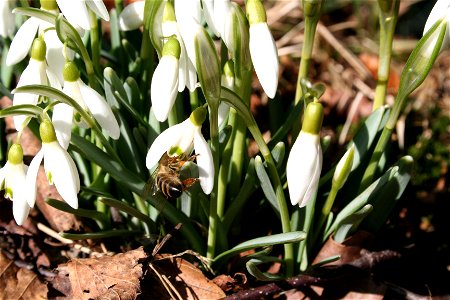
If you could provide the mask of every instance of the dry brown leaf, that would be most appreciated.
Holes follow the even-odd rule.
[[[78,299],[135,299],[140,292],[140,280],[142,276],[142,266],[138,261],[146,257],[142,247],[134,250],[112,256],[106,256],[98,258],[78,259],[74,259],[66,264],[62,264],[58,266],[57,270],[59,274],[51,283],[53,287],[69,298]]]
[[[179,257],[173,257],[165,255],[157,255],[157,259],[151,264],[151,268],[160,284],[155,284],[155,290],[150,292],[152,296],[158,295],[158,299],[198,299],[220,299],[225,297],[225,293],[213,281],[206,278],[202,271],[189,262]],[[166,286],[165,291],[161,289],[161,285]],[[160,282],[164,280],[166,282]]]
[[[35,273],[29,270],[17,267],[12,260],[10,260],[1,253],[0,254],[0,299],[5,299],[9,300],[16,299],[46,299],[48,290],[46,285],[40,281]]]

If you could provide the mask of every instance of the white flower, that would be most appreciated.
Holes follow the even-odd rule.
[[[22,147],[18,144],[13,144],[8,153],[8,160],[4,167],[0,169],[0,190],[5,189],[5,198],[9,199],[13,201],[13,215],[18,225],[22,225],[27,217],[30,209],[25,197],[26,185],[25,183],[28,166],[24,165],[23,160],[23,154]]]
[[[65,80],[64,83],[63,92],[75,100],[82,108],[91,113],[94,118],[110,137],[114,139],[118,139],[120,135],[120,129],[117,121],[110,107],[102,96],[93,89],[85,84],[80,78],[78,69],[73,62],[67,62],[63,72]],[[52,121],[54,123],[58,140],[63,148],[67,149],[70,139],[74,110],[71,106],[61,103],[54,106]],[[79,125],[85,126],[84,120],[81,120]]]
[[[135,2],[128,4],[119,15],[119,26],[122,31],[128,31],[137,29],[143,24],[144,16],[144,9],[145,1],[135,1]]]
[[[24,22],[17,32],[13,39],[6,58],[6,64],[9,66],[16,64],[23,60],[27,55],[34,41],[36,34],[42,35],[46,44],[46,56],[49,67],[55,75],[61,74],[61,70],[65,60],[63,53],[63,45],[57,36],[56,31],[48,28],[54,27],[52,24],[33,17],[31,17]],[[60,12],[57,9],[56,5],[52,5],[52,1],[42,1],[41,4],[42,5],[41,9],[52,13],[56,15]],[[68,57],[72,57],[73,53],[70,49],[67,52]],[[57,78],[62,82],[62,76]]]
[[[443,42],[441,47],[441,51],[450,45],[450,0],[438,0],[430,13],[425,25],[423,35],[425,35],[428,30],[437,22],[441,20],[446,23],[446,31]]]
[[[59,84],[54,75],[51,71],[47,69],[47,65],[44,58],[46,51],[45,42],[38,37],[33,44],[29,63],[21,75],[18,82],[17,87],[34,84],[48,85],[50,80],[52,86],[59,87]],[[28,104],[37,105],[39,96],[34,94],[24,93],[19,93],[14,95],[13,101],[13,105]],[[28,117],[21,115],[17,115],[13,117],[16,130],[21,131],[27,124]]]
[[[15,5],[13,1],[9,1],[5,0],[7,1],[0,1],[0,36],[3,37],[10,37],[13,35],[15,28],[15,19],[13,14],[12,13],[11,9],[11,5]]]
[[[96,15],[106,21],[109,21],[110,17],[108,12],[103,1],[101,0],[56,0],[57,3],[61,11],[66,18],[73,26],[80,27],[86,30],[89,30],[94,27],[94,24],[97,20],[92,19],[89,14],[89,9],[93,11]]]
[[[201,23],[202,21],[202,15],[201,4],[200,0],[175,0],[175,3],[174,3],[176,18],[179,23],[184,23],[185,20],[189,19],[194,19],[197,23]]]
[[[216,22],[217,20],[215,14],[215,3],[218,1],[210,0],[202,0],[202,6],[203,14],[205,18],[206,22],[210,28],[217,37],[220,37],[220,33],[216,26]]]
[[[321,104],[312,101],[306,108],[304,116],[304,120],[301,131],[293,145],[288,158],[286,169],[286,174],[291,203],[295,205],[299,204],[300,207],[304,207],[312,197],[317,190],[322,166],[322,153],[319,134],[322,123],[323,115],[323,109]]]
[[[177,39],[173,37],[164,45],[162,57],[154,72],[151,83],[151,98],[153,111],[157,120],[163,122],[166,120],[175,102],[178,91],[178,81],[180,49],[180,45]]]
[[[289,192],[292,205],[297,205],[298,203],[300,207],[304,207],[310,199],[317,188],[320,177],[320,175],[322,164],[322,154],[319,136],[304,132],[300,132],[300,133],[291,150],[287,163],[286,170],[286,174],[289,185]]]
[[[80,180],[77,168],[73,160],[66,150],[61,147],[56,138],[54,127],[50,121],[44,120],[39,129],[42,141],[42,148],[36,155],[31,162],[27,173],[25,186],[27,187],[25,192],[27,201],[29,206],[33,207],[36,199],[37,177],[38,172],[42,159],[44,159],[44,169],[50,184],[54,184],[61,197],[74,209],[78,209],[78,201],[77,194],[80,189]]]
[[[202,107],[195,109],[188,119],[163,131],[155,140],[148,151],[146,159],[146,165],[148,169],[153,168],[159,161],[164,153],[172,156],[177,155],[189,155],[193,147],[197,156],[196,159],[199,171],[199,179],[201,187],[205,194],[210,194],[213,188],[214,182],[214,165],[211,151],[201,132],[201,125],[206,116],[206,109]]]
[[[163,40],[168,37],[175,35],[179,41],[181,50],[179,60],[178,90],[180,92],[182,92],[186,86],[190,91],[195,90],[197,81],[197,76],[195,67],[192,62],[188,57],[185,45],[180,32],[178,24],[175,18],[175,14],[173,6],[170,2],[165,2],[165,6],[161,15],[162,22],[161,23],[161,29],[159,33],[157,29],[154,31],[156,35],[160,34],[162,36],[157,36],[154,38]],[[162,20],[163,15],[164,17]]]
[[[270,98],[274,98],[277,91],[279,66],[277,50],[274,40],[267,25],[266,20],[265,12],[263,7],[259,0],[249,0],[247,3],[247,12],[250,26],[249,31],[249,45],[250,53],[256,74],[264,91]]]

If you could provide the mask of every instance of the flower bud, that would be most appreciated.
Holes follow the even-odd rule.
[[[339,162],[335,170],[332,182],[333,185],[336,185],[337,189],[340,189],[345,183],[352,169],[354,154],[355,148],[354,143],[346,152]]]

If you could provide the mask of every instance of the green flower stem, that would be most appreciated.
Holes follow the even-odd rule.
[[[140,57],[142,61],[141,74],[142,80],[140,86],[141,95],[147,95],[150,88],[150,83],[153,72],[153,47],[151,43],[149,32],[150,26],[150,9],[152,4],[150,0],[145,0],[144,11],[144,26],[142,36],[142,42],[140,52]]]
[[[380,38],[379,61],[378,71],[377,78],[377,84],[375,92],[375,97],[373,107],[373,111],[385,104],[385,100],[387,89],[387,85],[389,77],[390,66],[392,50],[392,46],[398,14],[400,0],[395,0],[392,10],[388,16],[387,14],[380,9],[379,22],[380,20]]]
[[[301,57],[299,68],[299,72],[297,80],[296,91],[294,102],[295,105],[300,101],[302,97],[302,93],[301,80],[308,77],[308,73],[312,59],[312,52],[314,43],[314,39],[317,25],[319,18],[315,17],[305,16],[305,25],[304,38]],[[301,125],[301,116],[299,121],[294,123],[292,135],[296,138],[300,131]]]
[[[270,151],[266,144],[258,127],[254,121],[254,124],[248,127],[248,128],[256,142],[266,162],[276,195],[279,207],[283,233],[287,233],[291,231],[289,213],[285,198],[283,189],[276,167],[276,165],[273,159]],[[293,276],[294,267],[293,269],[294,257],[294,249],[293,244],[285,244],[284,247],[285,251],[286,273],[287,278]]]
[[[117,15],[120,15],[121,11],[122,13],[123,7],[123,0],[114,0],[116,12],[117,12]]]
[[[93,239],[108,238],[113,237],[132,236],[137,235],[143,233],[140,231],[135,231],[124,229],[119,229],[121,230],[116,230],[104,231],[93,233],[86,233],[78,234],[68,233],[62,232],[58,234],[64,238],[66,238],[72,240],[80,240]]]
[[[207,258],[213,259],[215,254],[216,246],[217,233],[220,220],[219,219],[217,210],[218,208],[218,199],[217,195],[218,189],[219,158],[219,143],[218,120],[218,105],[216,106],[210,106],[210,126],[211,146],[211,150],[213,158],[215,174],[214,175],[214,186],[210,196],[209,226],[208,230],[207,251]],[[225,205],[222,202],[221,206]]]
[[[95,14],[91,9],[89,12],[89,16],[93,25],[90,31],[90,40],[91,48],[92,60],[94,69],[97,74],[101,74],[100,57],[100,48],[101,48],[99,36],[99,31],[98,22],[97,18]]]
[[[200,102],[199,101],[197,89],[193,90],[195,91],[189,92],[190,100],[191,111],[193,111],[200,106]]]
[[[228,185],[229,189],[230,197],[234,197],[238,194],[241,184],[243,174],[244,162],[247,155],[246,148],[247,129],[244,120],[237,114],[235,118],[234,124],[230,124],[234,132],[233,135],[233,147],[231,160],[232,176],[230,176]],[[236,91],[244,103],[249,107],[251,92],[252,69],[250,70],[242,70],[236,74],[240,74],[243,77],[237,76],[235,80]]]
[[[237,131],[233,130],[238,116],[236,110],[230,108],[228,120],[228,124],[232,126],[232,131],[229,139],[226,145],[224,150],[222,151],[218,182],[218,205],[217,209],[218,217],[222,219],[224,215],[226,198],[227,188],[229,188],[228,178],[230,167],[230,161],[233,153],[234,139]]]
[[[279,207],[282,225],[282,229],[285,234],[291,231],[289,212],[286,202],[283,189],[276,167],[275,161],[274,161],[270,151],[265,142],[254,118],[250,111],[249,107],[239,98],[239,96],[232,91],[222,86],[221,94],[222,100],[230,104],[238,112],[248,128],[259,148],[266,162],[269,172],[269,176],[271,179]],[[294,246],[291,244],[284,245],[285,250],[286,276],[290,277],[293,275],[294,267]]]

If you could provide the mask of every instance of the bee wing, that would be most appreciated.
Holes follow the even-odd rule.
[[[155,169],[152,173],[147,182],[144,186],[142,196],[143,199],[147,199],[150,195],[155,195],[158,190],[157,184],[156,181],[156,176],[159,170],[159,166],[155,168]]]

